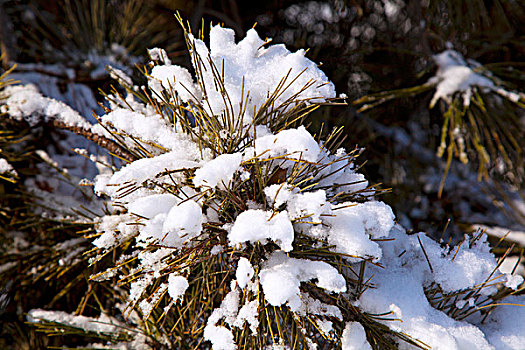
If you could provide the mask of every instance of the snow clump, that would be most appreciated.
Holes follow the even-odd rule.
[[[366,334],[363,328],[360,323],[356,322],[348,322],[343,332],[341,341],[342,343],[342,350],[372,350],[372,349],[366,338]]]
[[[185,277],[175,274],[170,274],[169,278],[168,279],[168,292],[171,298],[175,301],[179,299],[181,299],[189,285],[187,280]]]
[[[520,94],[505,89],[496,85],[490,77],[482,74],[479,70],[481,64],[472,60],[466,61],[461,54],[454,50],[449,49],[433,56],[434,60],[438,67],[436,75],[427,82],[436,85],[436,90],[430,103],[431,108],[440,99],[450,102],[454,94],[460,92],[463,97],[463,102],[465,106],[469,106],[472,93],[472,88],[476,87],[483,90],[491,90],[515,102],[520,101]]]
[[[0,174],[4,174],[13,176],[17,176],[17,172],[16,171],[13,167],[6,159],[2,158],[0,158]]]

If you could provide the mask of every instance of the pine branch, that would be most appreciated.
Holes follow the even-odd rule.
[[[52,125],[59,129],[66,130],[70,131],[78,135],[80,135],[102,147],[118,157],[125,160],[129,162],[136,160],[136,157],[131,153],[114,141],[107,138],[101,135],[95,133],[82,127],[75,126],[69,125],[63,122],[58,120],[53,120]]]

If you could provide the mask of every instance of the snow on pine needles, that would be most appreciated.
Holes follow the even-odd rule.
[[[322,140],[300,124],[311,111],[336,99],[334,86],[302,50],[292,53],[283,45],[269,45],[252,29],[236,44],[233,30],[214,25],[211,29],[209,44],[185,31],[194,72],[172,64],[162,49],[149,50],[152,61],[147,72],[148,87],[131,87],[128,79],[119,75],[127,90],[106,96],[111,107],[93,130],[125,148],[130,156],[126,165],[94,178],[94,192],[108,200],[108,213],[96,222],[97,234],[93,241],[99,255],[90,262],[97,272],[90,278],[95,281],[112,281],[129,292],[125,305],[119,305],[124,317],[157,343],[176,348],[204,346],[227,350],[240,348],[369,349],[407,348],[466,349],[517,349],[525,340],[524,308],[498,310],[497,303],[522,285],[520,277],[503,274],[482,235],[468,238],[458,247],[432,241],[423,234],[409,235],[396,222],[391,207],[377,200],[374,187],[369,185],[355,163],[359,150],[347,151],[337,147],[344,132],[339,128]],[[514,296],[511,304],[523,304],[523,297]],[[504,321],[513,316],[517,322]]]

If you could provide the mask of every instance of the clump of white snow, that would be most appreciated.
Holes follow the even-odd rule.
[[[291,54],[283,45],[271,45],[265,48],[262,40],[254,29],[248,31],[246,37],[235,44],[234,30],[213,26],[210,33],[210,48],[202,41],[189,36],[197,55],[192,62],[200,74],[200,83],[206,87],[206,102],[202,104],[210,115],[218,115],[229,109],[237,124],[240,118],[243,125],[248,125],[254,118],[254,114],[263,104],[269,95],[276,93],[274,107],[286,110],[291,107],[286,103],[293,95],[301,91],[295,100],[309,102],[323,102],[327,99],[335,97],[334,86],[314,63],[305,57],[303,49]],[[161,87],[168,91],[172,89],[177,92],[183,103],[189,100],[201,102],[198,86],[184,69],[167,63],[163,66],[157,66],[153,69],[150,83],[158,94]],[[224,86],[220,88],[215,84],[214,69],[220,71],[224,68]],[[161,60],[164,56],[162,52],[152,51],[152,58]],[[229,95],[227,99],[223,98],[225,94]],[[287,76],[283,84],[282,79]]]
[[[228,183],[232,180],[234,173],[238,170],[242,160],[242,156],[239,152],[234,154],[223,154],[212,160],[196,170],[193,182],[197,187],[205,186],[214,188],[218,185],[222,188],[227,187]]]
[[[394,225],[394,216],[390,207],[381,202],[371,202],[360,203],[343,203],[333,209],[334,216],[325,217],[325,222],[330,225],[328,236],[328,243],[335,246],[335,251],[349,255],[351,261],[358,261],[360,257],[370,257],[376,260],[380,259],[382,255],[382,250],[378,244],[369,239],[387,237],[391,229]]]
[[[233,350],[237,349],[234,339],[233,335],[230,330],[223,326],[208,325],[204,331],[204,338],[212,343],[214,350]]]
[[[115,79],[116,80],[121,84],[127,86],[133,86],[133,83],[131,77],[121,70],[110,66],[108,66],[108,70],[111,78]]]
[[[7,160],[3,158],[0,158],[0,174],[5,174],[13,176],[17,176],[17,172],[16,171],[11,164],[9,164]]]
[[[392,311],[394,318],[402,320],[402,322],[386,322],[392,330],[403,332],[435,349],[459,350],[474,349],[495,349],[478,324],[455,320],[443,312],[432,307],[427,298],[424,287],[433,282],[439,284],[443,289],[451,292],[479,285],[486,281],[495,266],[496,259],[489,254],[486,242],[476,242],[472,248],[462,248],[468,253],[457,261],[461,249],[453,260],[454,254],[450,254],[437,243],[424,235],[420,235],[421,245],[416,235],[408,236],[401,227],[397,226],[391,231],[391,237],[396,239],[392,242],[381,242],[384,254],[382,261],[383,268],[369,267],[369,274],[374,274],[374,288],[367,290],[359,299],[360,307],[365,311],[373,313]],[[491,292],[491,287],[478,291],[482,295]],[[430,267],[420,246],[423,245],[430,262]],[[455,306],[463,307],[467,302]]]
[[[124,215],[107,215],[102,217],[96,226],[98,232],[102,234],[92,242],[94,245],[100,248],[110,248],[122,241],[136,234],[136,227],[126,224],[131,220],[130,216]]]
[[[459,92],[463,94],[463,102],[465,106],[469,106],[473,86],[485,90],[491,90],[504,97],[512,101],[516,102],[520,100],[520,94],[505,89],[501,87],[496,86],[490,78],[474,70],[471,66],[478,67],[482,66],[479,63],[471,60],[467,63],[461,54],[454,50],[450,49],[433,56],[434,60],[438,66],[438,70],[435,77],[430,78],[429,83],[436,84],[436,90],[430,104],[431,108],[440,99],[450,102],[453,95]]]
[[[274,184],[269,186],[264,189],[265,194],[268,202],[272,204],[274,208],[279,208],[281,205],[286,203],[292,197],[293,193],[292,191],[286,183],[281,184]]]
[[[117,108],[112,111],[104,115],[100,119],[101,123],[117,130],[121,133],[131,135],[135,138],[143,141],[147,144],[155,145],[149,151],[159,153],[159,150],[170,150],[177,151],[180,155],[184,152],[189,152],[188,157],[197,153],[198,149],[188,136],[183,133],[179,133],[175,132],[173,126],[159,115],[152,111],[148,110],[139,112],[121,108]],[[105,130],[101,125],[97,125],[92,128],[99,133],[111,138],[113,136]],[[135,146],[135,141],[127,141],[130,147]]]
[[[292,244],[294,237],[294,230],[286,212],[274,213],[269,211],[257,210],[252,209],[239,214],[229,232],[228,236],[231,246],[248,241],[252,242],[272,240],[278,244],[283,251],[290,251],[293,249]]]
[[[249,260],[243,257],[241,257],[238,262],[238,266],[236,272],[236,277],[238,284],[241,289],[244,289],[248,283],[249,282],[250,282],[253,277],[255,272],[254,271],[253,267],[249,261]]]
[[[271,305],[278,306],[286,304],[293,310],[298,310],[302,305],[299,287],[301,282],[317,279],[316,285],[330,292],[340,293],[346,291],[346,282],[344,277],[333,267],[325,262],[302,259],[289,258],[282,252],[276,251],[269,259],[259,274],[259,275],[265,298]]]
[[[287,202],[287,211],[289,212],[290,218],[313,223],[322,223],[322,215],[331,213],[331,205],[327,202],[325,190],[316,190],[318,191],[307,192],[295,194],[290,197]]]
[[[175,273],[169,275],[168,282],[168,292],[171,298],[175,301],[182,298],[185,292],[189,285],[188,280],[184,277]]]
[[[348,322],[343,332],[341,340],[342,346],[342,350],[370,350],[372,349],[366,338],[366,334],[364,328],[360,323],[356,322]]]
[[[187,200],[173,207],[168,213],[163,226],[163,230],[166,234],[166,237],[160,242],[176,247],[178,239],[189,240],[199,235],[202,229],[203,218],[201,206],[192,200]]]
[[[12,119],[19,120],[26,120],[32,127],[40,122],[46,122],[56,120],[71,126],[81,127],[89,131],[92,126],[88,121],[77,112],[64,103],[51,98],[42,96],[35,85],[29,84],[27,85],[19,85],[9,86],[4,90],[7,97],[4,102],[7,107],[7,112]]]
[[[315,162],[317,161],[321,151],[319,145],[308,131],[301,125],[298,129],[290,129],[284,130],[275,135],[270,134],[265,136],[259,137],[255,140],[255,152],[263,159],[279,156],[284,156],[298,161],[299,159],[310,162]],[[290,162],[288,166],[293,166],[294,163]]]
[[[187,69],[174,65],[164,65],[162,66],[155,66],[152,70],[150,74],[152,78],[148,83],[150,87],[154,92],[159,100],[163,95],[163,91],[172,92],[172,91],[177,93],[182,101],[201,99],[201,93],[194,85],[192,76]]]
[[[128,204],[127,208],[130,213],[147,218],[152,218],[159,214],[163,213],[167,213],[173,206],[177,205],[180,201],[178,198],[171,194],[153,194],[151,195],[144,196]]]
[[[167,183],[171,182],[171,178],[177,178],[184,169],[191,169],[200,166],[200,161],[196,159],[197,155],[192,152],[196,150],[191,147],[182,147],[179,151],[168,152],[152,158],[143,158],[128,164],[113,174],[106,174],[100,175],[95,178],[95,185],[94,189],[96,193],[107,195],[119,200],[121,193],[120,187],[125,187],[126,185],[135,184],[139,185],[137,190],[126,195],[128,201],[134,200],[146,195],[153,194],[150,190],[140,185],[149,180],[154,180],[160,183]],[[173,173],[165,173],[169,169]]]
[[[494,88],[493,82],[486,77],[473,71],[467,64],[462,56],[457,51],[451,50],[447,50],[434,56],[434,60],[438,66],[438,71],[436,77],[432,78],[430,82],[437,82],[436,91],[431,101],[431,107],[440,99],[449,101],[453,94],[457,92],[468,92],[469,96],[464,101],[465,105],[468,105],[470,101],[470,90],[473,85],[482,88]]]
[[[155,48],[151,49],[148,49],[148,53],[152,61],[159,61],[167,65],[171,65],[171,61],[168,56],[165,50],[161,48]]]

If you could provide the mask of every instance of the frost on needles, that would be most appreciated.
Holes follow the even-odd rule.
[[[292,53],[283,45],[269,45],[252,29],[236,44],[233,30],[216,26],[211,28],[209,46],[186,31],[193,71],[171,64],[162,48],[149,51],[152,59],[148,77],[148,88],[129,87],[125,96],[118,94],[108,96],[112,111],[100,117],[101,125],[94,130],[117,141],[132,153],[134,159],[111,173],[99,175],[95,180],[95,192],[109,201],[110,212],[96,223],[98,234],[93,243],[100,253],[93,265],[114,254],[113,262],[91,277],[100,282],[118,276],[120,285],[129,287],[127,306],[122,306],[123,315],[157,342],[180,348],[206,343],[215,349],[260,348],[302,348],[383,349],[387,348],[480,349],[519,349],[525,342],[525,308],[509,304],[524,304],[524,297],[510,296],[507,302],[501,300],[523,284],[520,277],[502,274],[483,234],[466,238],[460,246],[450,247],[421,234],[409,235],[397,223],[390,207],[374,198],[375,190],[357,170],[355,162],[359,152],[336,148],[342,132],[338,129],[321,141],[300,124],[313,109],[336,98],[334,86],[302,50]]]

